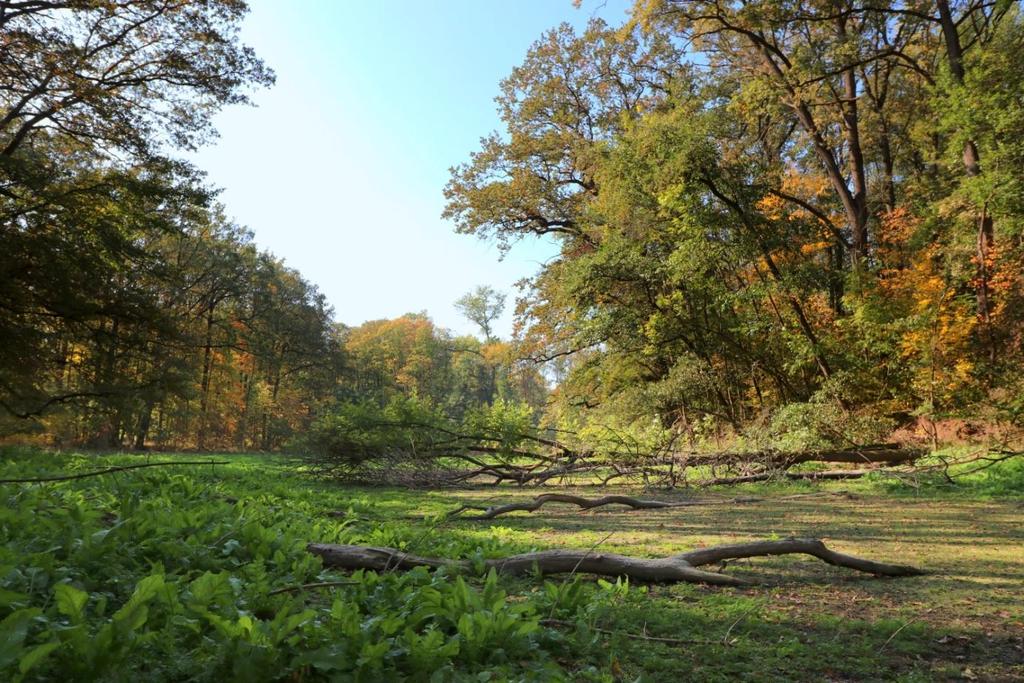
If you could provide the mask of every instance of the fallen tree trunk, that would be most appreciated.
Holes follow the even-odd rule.
[[[539,486],[554,478],[576,476],[610,467],[613,471],[605,476],[597,474],[603,486],[615,479],[632,476],[659,477],[671,476],[673,483],[676,477],[660,468],[679,468],[680,473],[691,467],[707,466],[727,467],[751,463],[756,463],[771,468],[772,472],[718,478],[701,484],[726,484],[763,481],[772,478],[775,472],[800,464],[814,462],[843,463],[867,465],[899,465],[912,463],[924,455],[926,451],[890,443],[847,448],[788,452],[768,451],[741,453],[679,454],[667,457],[641,459],[642,465],[624,468],[613,462],[596,461],[578,456],[562,464],[550,459],[527,466],[505,464],[501,466],[487,465],[464,457],[480,467],[459,477],[461,482],[479,476],[492,476],[496,485],[510,480],[521,486],[529,484]],[[870,469],[844,471],[840,470],[817,473],[797,473],[785,475],[792,479],[846,479],[864,476]],[[545,470],[539,465],[549,465]]]
[[[670,502],[639,499],[621,495],[610,495],[595,499],[590,499],[569,494],[555,494],[536,495],[532,500],[496,506],[464,505],[448,514],[449,519],[457,517],[467,510],[481,510],[482,514],[461,517],[468,520],[484,520],[517,511],[534,512],[546,504],[556,502],[576,505],[582,509],[591,509],[609,505],[624,505],[634,509],[659,509],[701,504],[693,501]]]
[[[776,451],[765,451],[741,453],[718,453],[703,455],[683,456],[678,462],[689,466],[702,465],[719,465],[754,462],[781,467],[786,467],[809,462],[819,462],[865,464],[885,463],[890,464],[900,464],[913,462],[924,455],[926,451],[922,449],[905,447],[893,444],[878,444],[840,449],[831,449],[788,452]]]
[[[576,504],[579,500],[581,510],[588,510],[606,505],[619,504],[638,510],[704,506],[747,504],[762,502],[769,500],[778,501],[833,496],[850,498],[854,495],[844,491],[829,492],[821,491],[768,498],[755,496],[743,496],[731,498],[705,498],[680,501],[660,501],[633,499],[625,496],[613,495],[597,499],[588,499],[566,494],[543,494],[525,502],[489,506],[473,504],[465,504],[445,515],[446,520],[459,520],[472,521],[489,520],[508,513],[519,511],[533,512],[540,508],[547,502],[568,502]],[[328,511],[326,517],[344,517],[348,513],[344,511]],[[462,513],[471,510],[483,511],[480,515],[462,516]],[[427,519],[432,517],[426,516],[411,516],[410,519]]]
[[[786,478],[792,480],[840,480],[860,478],[872,473],[885,472],[889,471],[882,469],[857,469],[853,470],[836,470],[813,472],[797,472],[775,471],[728,477],[723,477],[702,481],[696,484],[697,486],[728,485],[743,483],[765,481],[775,478]]]
[[[730,451],[706,453],[677,453],[661,456],[645,456],[634,453],[624,454],[633,462],[644,467],[667,466],[675,465],[685,467],[758,463],[783,467],[812,462],[850,463],[855,464],[894,463],[912,462],[928,452],[924,449],[904,446],[897,443],[884,443],[860,446],[792,451],[765,450],[755,451]],[[609,452],[604,456],[613,458],[620,454]]]
[[[590,499],[569,494],[542,494],[528,501],[489,506],[470,504],[463,505],[447,514],[445,519],[487,520],[516,511],[534,512],[548,503],[558,502],[576,505],[583,510],[588,510],[609,505],[621,505],[637,510],[661,509],[698,506],[754,503],[764,501],[762,497],[747,496],[725,499],[695,499],[679,501],[662,501],[638,499],[621,495],[610,495],[594,499]],[[837,493],[822,492],[778,497],[774,500],[781,500],[832,495],[847,495],[841,492]],[[483,511],[479,515],[461,516],[464,511],[475,510]]]
[[[542,574],[586,573],[651,582],[685,582],[727,586],[747,586],[756,582],[717,572],[705,571],[698,567],[731,559],[792,554],[808,554],[830,564],[876,575],[897,577],[923,575],[925,571],[911,566],[886,564],[835,552],[816,538],[790,538],[783,540],[754,542],[700,549],[666,557],[646,559],[589,550],[550,550],[527,553],[484,561],[485,567],[510,575],[524,575],[536,571]],[[321,558],[325,566],[349,570],[366,569],[379,571],[406,570],[422,566],[434,568],[449,567],[468,572],[473,567],[469,561],[432,558],[413,555],[393,548],[310,543],[306,549]]]

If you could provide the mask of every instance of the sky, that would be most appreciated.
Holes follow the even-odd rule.
[[[350,325],[425,310],[437,324],[461,334],[477,331],[457,311],[452,302],[477,285],[486,284],[508,293],[509,306],[495,330],[502,336],[509,336],[516,281],[534,274],[557,250],[549,241],[520,242],[503,259],[496,245],[455,233],[452,225],[441,219],[449,167],[466,161],[483,136],[500,127],[493,99],[499,90],[499,81],[522,61],[531,44],[548,29],[566,21],[580,28],[595,14],[616,25],[626,19],[626,0],[586,1],[576,10],[570,0],[253,0],[240,37],[277,73],[276,86],[253,93],[254,107],[229,107],[214,118],[220,138],[191,157],[207,174],[211,184],[222,189],[220,199],[232,220],[253,230],[257,245],[274,253],[320,288],[335,309],[335,320]]]

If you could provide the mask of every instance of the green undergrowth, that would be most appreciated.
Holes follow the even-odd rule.
[[[706,490],[727,493],[744,492],[750,494],[762,493],[776,495],[795,494],[833,489],[870,494],[883,494],[896,497],[923,498],[934,500],[948,499],[983,500],[1018,500],[1024,498],[1024,455],[1008,457],[997,451],[989,451],[979,446],[964,445],[945,448],[923,457],[916,462],[916,472],[903,472],[897,468],[895,474],[884,467],[859,479],[825,483],[808,480],[769,481],[732,486],[710,487]],[[810,472],[837,469],[835,465],[827,463],[808,463],[790,469],[791,472]],[[702,476],[694,476],[697,481]]]
[[[1014,500],[1018,464],[1005,463],[970,478],[956,490],[919,483],[905,491],[889,479],[843,482],[821,488],[794,481],[705,494],[759,493],[779,502],[632,512],[545,507],[542,514],[515,514],[486,523],[444,520],[444,514],[463,502],[509,501],[535,495],[536,489],[489,488],[455,492],[348,487],[312,479],[296,461],[267,456],[215,456],[228,465],[156,467],[50,484],[0,484],[0,680],[432,681],[929,680],[991,675],[1011,680],[1024,673],[1021,601],[1018,595],[1024,514]],[[726,571],[769,579],[762,587],[739,590],[686,585],[633,585],[581,576],[505,578],[484,571],[483,559],[549,547],[577,547],[655,557],[697,545],[793,534],[840,539],[840,550],[926,566],[936,575],[896,582],[857,576],[804,559],[782,558],[737,564]],[[468,559],[476,569],[460,576],[445,570],[348,574],[327,570],[304,548],[309,541],[389,546],[424,555]],[[8,448],[0,452],[0,478],[36,477],[196,456],[83,455]],[[790,497],[796,493],[837,491],[840,484],[853,497]]]
[[[508,550],[499,542],[447,533],[395,518],[369,494],[312,485],[274,460],[232,457],[231,465],[153,468],[44,485],[2,485],[0,513],[0,678],[14,680],[65,678],[76,680],[356,680],[549,680],[561,678],[606,679],[595,666],[565,667],[554,656],[586,658],[591,643],[540,625],[541,618],[584,621],[629,587],[606,583],[499,582],[495,574],[462,577],[421,569],[411,572],[335,574],[304,550],[309,540],[428,549],[435,555],[484,559]],[[93,458],[7,450],[1,467],[4,479],[91,470],[97,466],[138,462],[137,456]],[[310,588],[275,594],[277,588],[332,581],[351,582],[331,589]]]

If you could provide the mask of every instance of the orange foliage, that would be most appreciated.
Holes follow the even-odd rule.
[[[970,343],[977,322],[972,303],[957,296],[957,290],[943,269],[943,258],[939,245],[933,244],[908,256],[900,253],[899,266],[881,270],[879,281],[880,290],[895,309],[907,311],[906,324],[899,346],[903,358],[911,362],[915,369],[915,383],[919,391],[936,402],[946,399],[970,381],[973,365],[970,359]],[[892,257],[897,250],[902,250],[917,227],[918,220],[903,209],[898,209],[884,216],[879,242],[879,255]]]

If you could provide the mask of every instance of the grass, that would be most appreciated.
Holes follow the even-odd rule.
[[[7,618],[7,645],[0,644],[0,675],[88,680],[723,680],[1024,680],[1024,469],[1014,461],[972,476],[961,487],[942,487],[936,479],[914,489],[888,479],[843,482],[763,484],[702,494],[712,496],[757,494],[763,502],[639,511],[603,508],[587,512],[556,505],[486,521],[443,521],[443,514],[464,502],[507,502],[537,493],[509,487],[440,492],[351,487],[309,479],[284,457],[226,456],[226,466],[148,469],[49,485],[0,485],[0,619]],[[641,556],[658,556],[698,546],[791,535],[822,537],[836,550],[929,569],[927,577],[893,580],[871,578],[801,557],[765,558],[731,564],[727,571],[764,581],[758,588],[728,589],[689,585],[626,586],[584,578],[543,580],[449,576],[446,572],[354,577],[355,585],[274,595],[273,590],[292,585],[347,578],[324,570],[302,548],[307,540],[388,545],[423,554],[453,557],[489,557],[541,548],[592,547]],[[2,453],[0,477],[56,474],[140,461],[148,456],[89,456],[10,449]],[[138,617],[145,580],[164,587],[145,600],[148,613],[133,639],[117,625]],[[31,651],[49,647],[24,673],[18,668]],[[629,636],[639,634],[690,641],[661,643]],[[86,662],[76,648],[110,653]],[[845,495],[784,498],[820,490]],[[32,609],[19,642],[17,619]],[[85,594],[82,614],[67,606]],[[657,495],[664,499],[695,494],[675,491]],[[583,488],[575,492],[594,496],[608,491]],[[570,626],[542,624],[552,616]]]

